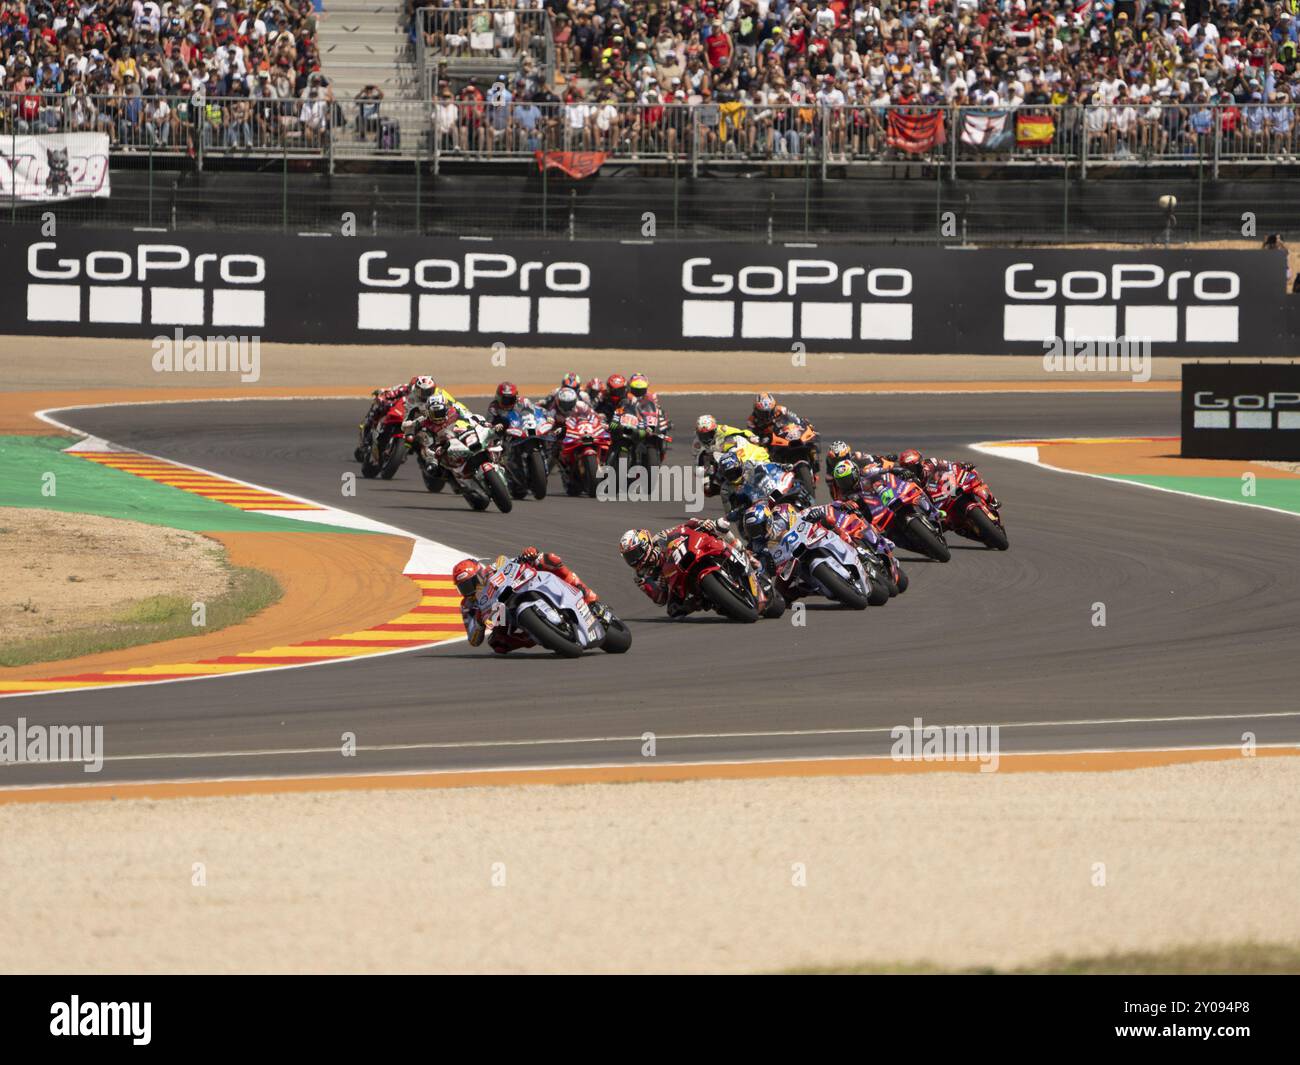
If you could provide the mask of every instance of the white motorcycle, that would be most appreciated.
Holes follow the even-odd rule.
[[[483,511],[492,503],[504,514],[512,511],[513,501],[501,461],[502,448],[494,429],[480,421],[460,419],[446,433],[446,442],[439,459],[436,449],[437,441],[427,429],[420,428],[415,432],[413,446],[419,450],[421,471],[438,471],[436,476],[449,481],[454,491],[462,495],[473,510]],[[441,487],[441,479],[436,489],[430,483],[430,473],[425,473],[426,486],[435,491]]]
[[[495,569],[474,604],[484,619],[488,635],[501,626],[511,635],[525,635],[530,641],[567,658],[577,658],[588,648],[599,648],[613,654],[625,653],[631,645],[632,636],[626,625],[602,604],[588,606],[578,591],[555,575],[515,559]]]
[[[821,525],[810,522],[801,517],[770,550],[780,588],[789,600],[805,594],[820,594],[850,609],[864,610],[873,599],[879,599],[880,591],[865,570],[858,552],[839,535]],[[888,599],[888,590],[883,589],[884,598]]]

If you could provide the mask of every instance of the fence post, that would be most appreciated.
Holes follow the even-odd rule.
[[[287,175],[287,141],[282,134],[282,231],[287,232],[288,226],[288,198]]]
[[[1215,124],[1213,167],[1213,178],[1216,182],[1219,178],[1222,129],[1222,108],[1216,104],[1213,109]]]
[[[952,181],[956,182],[956,173],[958,146],[962,119],[960,107],[951,107],[949,110],[951,131],[950,132],[951,145],[950,154],[950,177]]]
[[[571,241],[575,240],[576,208],[576,188],[570,187],[568,226],[568,239]]]
[[[422,159],[421,154],[421,138],[417,138],[416,145],[415,168],[414,176],[415,180],[415,229],[417,236],[422,235],[421,168]]]
[[[153,227],[153,182],[154,178],[153,161],[153,138],[151,134],[149,138],[148,171],[148,226]]]
[[[698,148],[699,139],[698,132],[698,116],[696,108],[691,108],[690,115],[690,128],[691,132],[690,141],[691,165],[691,178],[698,178],[699,153]]]
[[[821,117],[821,178],[824,183],[827,176],[828,159],[829,153],[830,109],[828,105],[822,105],[820,109]]]

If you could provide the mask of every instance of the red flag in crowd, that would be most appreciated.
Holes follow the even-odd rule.
[[[536,151],[535,156],[540,172],[549,169],[557,169],[576,179],[588,177],[599,170],[606,158],[606,152]]]
[[[917,154],[926,152],[945,143],[945,131],[942,113],[937,111],[918,114],[904,114],[894,111],[888,116],[888,142],[891,147],[908,153]]]

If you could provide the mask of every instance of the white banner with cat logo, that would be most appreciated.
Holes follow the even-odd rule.
[[[53,202],[86,197],[106,197],[110,195],[109,138],[107,133],[84,133],[60,134],[0,135],[0,206],[9,202]]]

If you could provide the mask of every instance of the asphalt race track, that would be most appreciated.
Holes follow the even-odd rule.
[[[901,555],[912,579],[910,591],[885,606],[854,614],[812,600],[802,629],[785,619],[744,626],[707,616],[672,622],[635,588],[615,546],[627,526],[663,527],[681,519],[682,504],[617,503],[565,498],[556,475],[546,501],[519,501],[511,514],[473,513],[456,495],[424,492],[413,463],[390,482],[360,482],[354,499],[340,497],[341,474],[350,470],[360,404],[349,401],[209,403],[80,409],[59,419],[117,443],[356,511],[483,556],[532,544],[559,551],[632,627],[635,645],[625,657],[595,653],[567,662],[536,650],[499,658],[465,643],[355,662],[210,680],[4,700],[0,719],[104,725],[108,757],[102,774],[88,778],[79,766],[27,764],[6,767],[5,783],[21,784],[622,763],[641,761],[642,734],[656,733],[659,761],[708,761],[887,753],[891,728],[920,717],[927,724],[1000,724],[1003,752],[1237,744],[1248,730],[1263,744],[1300,742],[1294,627],[1300,595],[1296,518],[1045,470],[968,451],[970,441],[1049,436],[1175,435],[1179,430],[1176,394],[1016,395],[798,396],[789,401],[830,439],[888,450],[910,445],[944,456],[974,458],[1004,504],[1012,550],[998,554],[956,538],[948,566]],[[665,396],[679,436],[669,461],[686,462],[693,419],[705,410],[734,423],[748,405],[745,396]],[[360,751],[347,760],[338,753],[343,732],[355,732]],[[1096,602],[1106,604],[1107,627],[1091,625]]]

